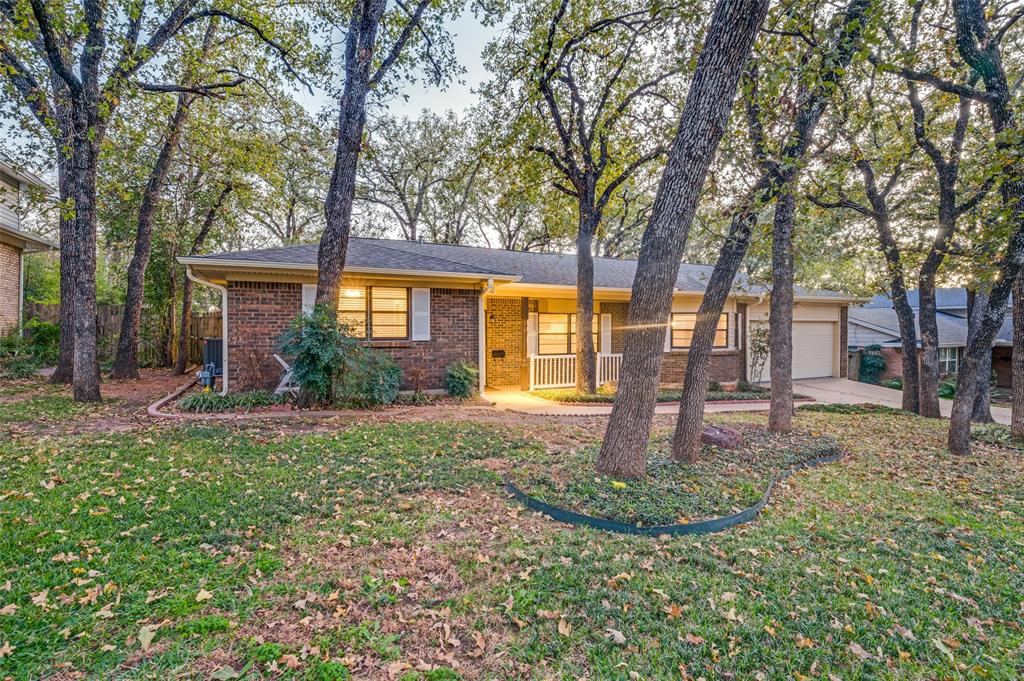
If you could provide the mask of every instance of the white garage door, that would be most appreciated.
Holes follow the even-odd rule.
[[[831,377],[833,373],[833,356],[835,324],[831,322],[795,322],[793,328],[793,379]],[[768,357],[761,372],[761,381],[770,381],[770,357]],[[756,382],[758,377],[752,377]]]
[[[831,322],[795,322],[793,332],[793,379],[824,377],[832,377],[833,369],[833,337],[835,325]]]

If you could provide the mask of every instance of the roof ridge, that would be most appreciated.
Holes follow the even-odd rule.
[[[448,258],[444,258],[433,255],[420,255],[423,257],[468,268],[477,268],[482,269],[481,274],[495,274],[500,275],[515,276],[514,273],[506,272],[501,272],[496,270],[485,268],[480,268],[475,264],[453,260]],[[398,249],[382,245],[378,245],[378,247],[393,253],[404,253]],[[383,239],[372,239],[375,241],[387,241]],[[361,237],[352,237],[365,240],[367,240]],[[412,244],[417,242],[408,242]]]

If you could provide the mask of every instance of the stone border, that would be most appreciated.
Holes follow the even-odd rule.
[[[775,486],[796,472],[809,468],[841,460],[845,455],[840,451],[833,454],[815,458],[795,465],[777,474],[769,483],[760,500],[751,506],[730,515],[697,522],[673,525],[644,527],[578,513],[549,504],[528,495],[517,487],[509,478],[505,478],[505,490],[526,507],[546,515],[555,520],[573,525],[586,526],[605,531],[646,536],[708,534],[722,531],[753,520],[767,504]]]

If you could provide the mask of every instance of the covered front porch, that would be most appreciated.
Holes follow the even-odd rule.
[[[544,389],[574,387],[576,379],[576,299],[567,297],[557,298],[548,293],[542,296],[512,296],[490,295],[483,298],[483,325],[481,363],[485,368],[486,386],[493,389],[529,391]],[[607,292],[595,296],[593,334],[596,357],[597,386],[619,381],[628,311],[628,298]],[[665,361],[661,379],[664,384],[681,384],[690,338],[701,298],[679,294],[674,302],[672,320],[666,320]],[[713,379],[724,382],[734,381],[743,376],[742,324],[738,306],[731,300],[722,316],[713,359]]]

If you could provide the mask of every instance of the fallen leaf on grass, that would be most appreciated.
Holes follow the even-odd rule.
[[[796,639],[796,648],[813,648],[815,644],[813,640],[804,636],[800,634],[797,634]]]
[[[13,646],[11,646],[10,642],[5,640],[4,644],[0,648],[0,659],[8,657],[17,649]]]
[[[14,614],[17,610],[19,606],[13,603],[6,605],[0,609],[0,616],[9,616]]]
[[[157,631],[162,625],[162,623],[152,625],[146,625],[141,628],[139,633],[138,638],[143,650],[148,650],[150,647],[155,637]]]
[[[891,629],[907,640],[913,641],[917,640],[913,632],[907,628],[902,626],[896,623]]]
[[[700,645],[705,643],[705,639],[696,635],[692,633],[687,633],[682,640],[687,643],[693,645]]]
[[[871,653],[867,652],[864,648],[855,642],[851,642],[848,647],[851,654],[863,661],[873,659],[874,657]]]
[[[558,625],[558,630],[559,634],[566,637],[570,636],[572,630],[572,626],[564,619],[560,619]]]
[[[211,679],[218,681],[228,681],[239,677],[239,673],[230,666],[222,666],[211,675]]]
[[[675,604],[671,604],[665,607],[664,610],[668,617],[668,619],[676,619],[681,617],[683,610],[679,605]]]
[[[624,635],[621,631],[611,628],[606,628],[607,637],[611,639],[614,644],[621,645],[625,645],[626,639]]]
[[[213,593],[204,589],[200,589],[195,598],[196,602],[202,602],[213,598]]]

